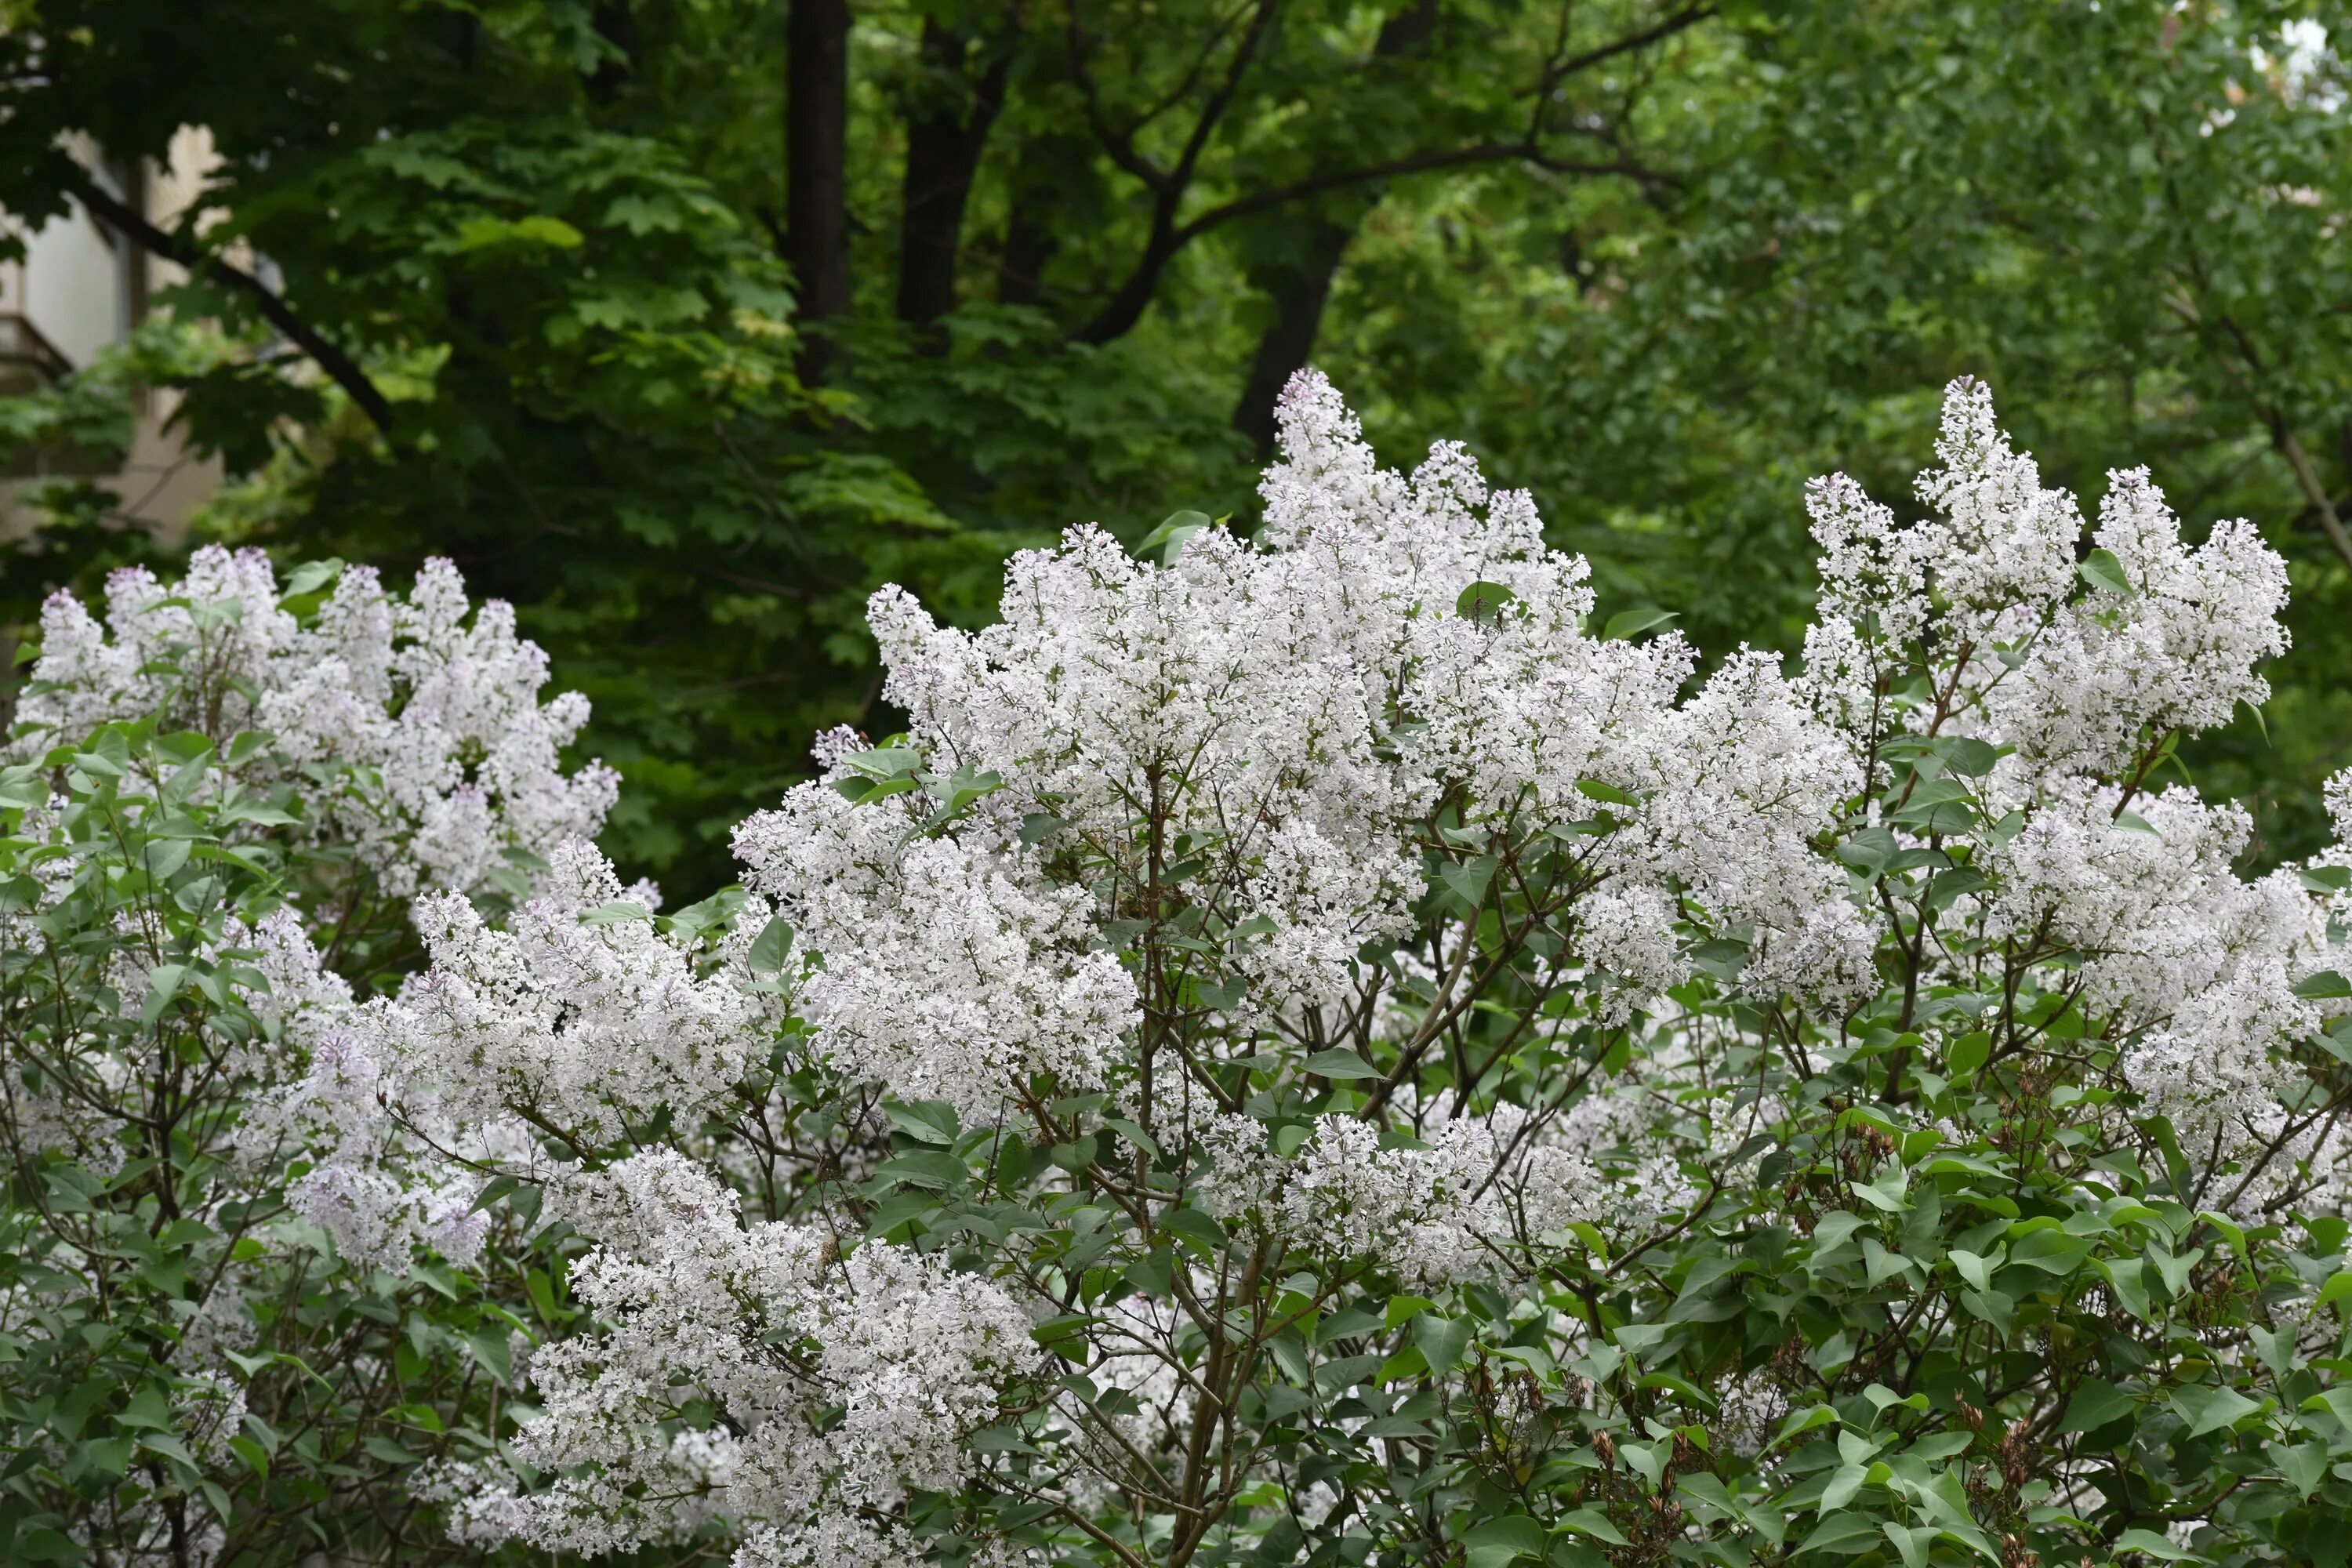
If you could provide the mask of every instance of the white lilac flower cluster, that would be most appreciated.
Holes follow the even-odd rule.
[[[2238,703],[2261,704],[2270,694],[2259,665],[2284,651],[2285,566],[2246,521],[2223,521],[2194,550],[2144,468],[2112,472],[2093,539],[2095,570],[2077,568],[2084,522],[2072,495],[2042,487],[2034,460],[2011,449],[1983,384],[1963,379],[1948,391],[1937,451],[1946,467],[1921,475],[1918,493],[1936,511],[1907,528],[1843,474],[1813,481],[1807,492],[1813,533],[1822,549],[1822,619],[1806,636],[1807,683],[1848,736],[1870,737],[1874,690],[1923,646],[1937,674],[1935,700],[1902,713],[1906,729],[1977,736],[2012,752],[2000,770],[2009,794],[2021,799],[2070,776],[2103,776],[2129,762],[2145,733],[2202,729],[2229,721]]]
[[[767,1052],[758,1026],[762,1011],[744,983],[743,951],[760,922],[751,918],[714,973],[701,974],[685,943],[659,931],[646,908],[627,899],[608,860],[586,842],[572,838],[555,847],[541,892],[511,911],[502,930],[490,926],[460,894],[434,894],[418,900],[414,915],[433,963],[394,1000],[370,1007],[362,1023],[412,1089],[423,1091],[455,1122],[478,1122],[519,1113],[590,1141],[617,1138],[628,1120],[664,1106],[688,1115],[727,1091]]]
[[[1205,1120],[1194,1134],[1205,1164],[1192,1187],[1196,1204],[1228,1225],[1337,1258],[1370,1258],[1402,1278],[1429,1287],[1507,1275],[1510,1254],[1580,1223],[1623,1237],[1660,1215],[1677,1212],[1696,1196],[1676,1145],[1640,1094],[1596,1085],[1568,1106],[1539,1113],[1503,1101],[1473,1114],[1445,1100],[1416,1108],[1408,1093],[1398,1100],[1400,1128],[1387,1131],[1360,1116],[1326,1114],[1282,1137],[1249,1115],[1222,1114]]]
[[[1918,493],[1936,513],[1906,528],[1843,476],[1815,482],[1808,497],[1822,561],[1824,617],[1807,637],[1807,682],[1824,715],[1859,745],[1883,746],[1889,731],[1980,740],[1999,755],[1982,784],[1973,862],[1991,881],[1954,906],[2021,963],[2077,963],[2083,999],[2126,1041],[2123,1070],[2147,1114],[2162,1114],[2213,1201],[2249,1207],[2291,1179],[2294,1161],[2336,1161],[2333,1124],[2300,1124],[2280,1100],[2295,1078],[2289,1051],[2319,1020],[2296,984],[2337,962],[2328,936],[2333,900],[2315,897],[2291,868],[2248,880],[2234,868],[2248,850],[2252,823],[2243,809],[2149,777],[2171,738],[2229,721],[2237,707],[2267,700],[2261,663],[2284,650],[2285,565],[2246,522],[2223,521],[2193,549],[2144,468],[2112,472],[2086,561],[2075,559],[2084,523],[2072,496],[2042,486],[2037,467],[2000,432],[1983,384],[1963,380],[1949,389],[1937,450],[1945,467],[1922,476]],[[1927,649],[1928,690],[1887,707],[1893,677],[1914,647]],[[1969,984],[1972,961],[1957,955],[1924,978]],[[2330,805],[2342,802],[2349,774],[2329,783]]]
[[[574,1267],[572,1289],[603,1325],[593,1334],[544,1348],[531,1364],[540,1413],[526,1423],[514,1449],[523,1462],[560,1475],[549,1489],[520,1498],[495,1483],[477,1493],[466,1517],[550,1549],[592,1555],[684,1538],[714,1515],[751,1526],[738,1563],[788,1568],[873,1568],[910,1559],[903,1532],[884,1522],[910,1489],[951,1490],[971,1468],[961,1439],[994,1416],[1002,1384],[1037,1364],[1029,1316],[998,1287],[904,1247],[869,1241],[845,1258],[833,1232],[820,1226],[741,1222],[735,1194],[677,1152],[657,1150],[571,1182],[561,1199],[566,1216],[600,1244]],[[706,1426],[681,1426],[682,1405],[707,1398],[719,1417]]]
[[[548,1174],[543,1137],[574,1148],[618,1138],[664,1111],[688,1122],[728,1094],[768,1052],[778,1009],[748,968],[748,951],[765,912],[756,904],[711,953],[701,955],[686,937],[662,931],[593,845],[573,838],[555,847],[538,893],[493,927],[460,894],[428,894],[413,910],[432,964],[393,996],[335,1010],[310,1047],[305,1076],[272,1100],[257,1126],[299,1140],[313,1163],[290,1193],[298,1210],[330,1231],[345,1258],[394,1268],[425,1247],[461,1263],[478,1254],[488,1221],[474,1205],[484,1166],[540,1179]]]
[[[832,788],[797,789],[779,811],[758,814],[739,826],[734,842],[751,886],[773,898],[806,952],[823,956],[802,975],[795,995],[801,1014],[819,1029],[840,1068],[911,1099],[946,1100],[970,1122],[986,1122],[1012,1087],[1050,1072],[1070,1091],[1100,1089],[1112,1079],[1136,1020],[1134,983],[1112,953],[1092,950],[1096,926],[1084,890],[1050,885],[1040,873],[1038,856],[1013,837],[908,839],[908,824],[896,814],[856,807]]]
[[[736,835],[752,916],[715,962],[622,908],[622,889],[592,850],[556,852],[548,892],[494,930],[457,896],[419,906],[435,965],[398,999],[359,1015],[384,1075],[456,1123],[520,1117],[579,1141],[612,1140],[656,1104],[718,1116],[730,1088],[767,1058],[788,1008],[795,1058],[862,1092],[945,1103],[962,1131],[1176,1155],[1189,1199],[1286,1268],[1370,1267],[1435,1287],[1502,1276],[1529,1249],[1587,1227],[1612,1246],[1748,1181],[1774,1123],[1798,1114],[1771,1065],[1781,1050],[1849,1049],[1848,1024],[1886,998],[1883,964],[1912,966],[1886,1014],[1931,1050],[1973,1016],[1961,1003],[2004,984],[2079,1010],[2119,1060],[2119,1137],[2158,1118],[2221,1205],[2305,1178],[2335,1155],[2330,1124],[2294,1120],[2290,1052],[2317,1019],[2296,988],[2336,957],[2343,902],[2287,870],[2249,880],[2244,813],[2150,774],[2177,734],[2226,721],[2284,646],[2284,568],[2248,526],[2186,542],[2144,472],[2116,473],[2086,548],[2077,504],[2002,436],[1980,386],[1951,387],[1926,506],[1906,526],[1842,477],[1816,482],[1822,614],[1796,675],[1742,649],[1692,687],[1695,651],[1678,637],[1595,637],[1582,561],[1547,549],[1524,494],[1491,491],[1460,447],[1440,446],[1409,479],[1379,467],[1336,392],[1303,374],[1283,408],[1255,540],[1211,528],[1136,560],[1098,529],[1014,557],[1001,622],[968,634],[886,588],[870,604],[903,738],[871,751],[845,732],[818,747],[822,773]],[[536,1360],[541,1396],[516,1452],[552,1489],[520,1492],[482,1479],[460,1523],[475,1542],[622,1551],[725,1518],[741,1531],[743,1565],[897,1562],[908,1549],[891,1521],[909,1489],[949,1489],[970,1473],[957,1442],[1034,1366],[1028,1322],[1068,1310],[1061,1287],[1015,1285],[1026,1255],[1007,1247],[992,1279],[945,1268],[938,1255],[856,1239],[851,1205],[820,1198],[804,1222],[744,1217],[723,1158],[675,1130],[671,1145],[560,1185],[568,1219],[596,1248],[574,1285],[602,1317]],[[1172,1308],[1106,1312],[1097,1373],[1159,1357],[1133,1409],[1089,1434],[1036,1433],[1074,1454],[1140,1439],[1139,1414],[1192,1399]],[[1528,1010],[1504,1045],[1569,1059],[1580,1036],[1624,1067],[1528,1089],[1481,1083],[1462,1034],[1475,1005]],[[776,919],[796,940],[772,982],[745,966],[743,942]],[[1777,1385],[1748,1390],[1744,1443],[1780,1408]],[[2352,774],[2330,786],[2339,830],[2352,829]],[[1720,1083],[1730,1052],[1759,1064],[1753,1087]],[[681,1425],[690,1393],[725,1419]],[[1234,1272],[1194,1271],[1193,1289],[1224,1289]]]
[[[1328,383],[1303,376],[1282,406],[1284,458],[1265,477],[1266,524],[1255,546],[1220,530],[1196,534],[1167,567],[1138,561],[1094,529],[1010,563],[1002,623],[973,635],[939,626],[902,591],[884,589],[871,606],[890,700],[914,719],[907,746],[937,776],[985,777],[992,785],[943,837],[925,830],[932,796],[909,792],[879,807],[845,803],[846,763],[742,825],[736,842],[751,877],[824,961],[803,994],[807,1016],[840,1066],[987,1114],[1047,1073],[1062,1091],[1120,1089],[1134,1075],[1132,981],[1092,937],[1178,863],[1228,933],[1219,966],[1236,1028],[1348,1005],[1365,984],[1360,950],[1411,930],[1423,818],[1442,796],[1482,835],[1592,816],[1596,789],[1622,803],[1620,831],[1592,838],[1592,984],[1649,995],[1688,973],[1679,923],[1691,917],[1749,944],[1754,988],[1836,998],[1867,986],[1874,930],[1816,837],[1860,778],[1846,748],[1764,655],[1741,655],[1680,703],[1695,656],[1675,636],[1641,643],[1590,636],[1585,563],[1548,550],[1526,495],[1491,492],[1459,447],[1440,447],[1411,480],[1380,468]],[[1098,870],[1085,888],[1044,874],[1055,854],[1085,856]]]
[[[560,757],[589,719],[588,700],[572,691],[541,702],[549,662],[539,646],[517,636],[512,607],[494,599],[475,609],[452,563],[428,559],[407,596],[386,593],[373,568],[347,567],[308,622],[283,605],[287,591],[262,552],[209,546],[196,551],[180,582],[166,584],[143,568],[123,568],[109,580],[103,625],[71,594],[54,595],[42,609],[40,654],[17,711],[12,761],[37,758],[52,745],[79,742],[101,723],[157,715],[164,727],[204,733],[226,757],[241,731],[263,731],[275,742],[237,759],[245,783],[291,784],[317,837],[349,843],[394,899],[429,889],[471,889],[517,851],[541,858],[568,837],[593,837],[617,795],[618,775],[596,762],[565,773]]]

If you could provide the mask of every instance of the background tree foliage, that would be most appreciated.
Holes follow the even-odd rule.
[[[2342,6],[2132,1],[1850,6],[1798,4],[1035,0],[868,6],[840,0],[257,0],[224,14],[132,0],[13,0],[1,48],[0,206],[30,219],[102,197],[57,141],[84,132],[119,156],[159,153],[180,124],[209,126],[224,155],[200,220],[132,237],[196,267],[177,319],[219,321],[223,342],[148,343],[133,375],[184,388],[187,428],[243,477],[203,521],[209,532],[399,564],[446,552],[482,590],[508,596],[599,710],[590,742],[630,778],[613,842],[624,863],[691,885],[721,874],[723,826],[798,772],[813,730],[839,721],[886,729],[857,607],[887,578],[968,619],[982,616],[1004,551],[1091,519],[1135,537],[1177,506],[1248,518],[1274,390],[1311,355],[1349,389],[1384,445],[1462,432],[1504,481],[1527,484],[1599,572],[1604,609],[1671,602],[1707,652],[1787,642],[1811,595],[1796,483],[1823,468],[1895,480],[1933,420],[1928,390],[1962,370],[1986,374],[2055,478],[2080,484],[2121,453],[2152,453],[2185,512],[2252,514],[2296,562],[2296,638],[2269,736],[2249,721],[2188,760],[2262,801],[2301,800],[2344,752],[2352,378],[2344,352]],[[65,492],[41,551],[6,563],[10,617],[131,547],[89,490]],[[55,435],[56,398],[8,416],[11,445]],[[2267,806],[2269,841],[2305,847],[2316,821]]]

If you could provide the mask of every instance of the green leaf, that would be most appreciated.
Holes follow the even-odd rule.
[[[898,1155],[878,1165],[871,1186],[879,1191],[897,1185],[909,1185],[942,1191],[961,1187],[970,1175],[963,1160],[943,1150],[927,1149]]]
[[[16,1561],[29,1563],[78,1563],[84,1555],[83,1549],[59,1531],[47,1526],[35,1526],[19,1531],[15,1541],[8,1544],[8,1551]]]
[[[1954,1079],[1966,1079],[1979,1070],[1989,1058],[1992,1037],[1987,1030],[1973,1030],[1951,1041],[1946,1052],[1945,1065],[1948,1074]]]
[[[794,937],[794,930],[782,916],[771,919],[754,940],[747,954],[747,963],[754,972],[775,975],[782,973]]]
[[[267,801],[251,799],[238,802],[223,810],[216,820],[222,826],[248,823],[259,826],[287,826],[299,822],[298,818]]]
[[[167,881],[186,864],[194,847],[192,841],[183,838],[152,839],[142,847],[142,864],[152,880],[159,885]]]
[[[2008,1293],[1998,1290],[1968,1290],[1961,1293],[1961,1303],[1971,1314],[1995,1326],[2004,1335],[2009,1334],[2015,1301]]]
[[[1380,1079],[1385,1076],[1380,1069],[1366,1061],[1352,1049],[1332,1048],[1315,1053],[1307,1057],[1302,1065],[1307,1072],[1334,1080]]]
[[[2133,1528],[2123,1531],[2116,1540],[2115,1546],[2120,1551],[2135,1551],[2168,1562],[2200,1563],[2205,1560],[2195,1553],[2174,1546],[2168,1539],[2154,1531],[2142,1528]]]
[[[1675,614],[1654,607],[1644,606],[1623,611],[1612,617],[1602,634],[1603,640],[1626,640],[1678,618]]]
[[[2113,552],[2103,547],[2094,549],[2077,567],[2084,580],[2093,585],[2124,596],[2132,596],[2134,590],[2119,560]]]
[[[2330,1277],[2318,1294],[2315,1306],[2325,1309],[2352,1295],[2352,1269],[2338,1270]]]
[[[2347,1438],[2352,1438],[2352,1384],[2340,1384],[2305,1399],[2300,1407],[2305,1412],[2324,1411],[2332,1416],[2343,1428]]]
[[[1438,876],[1443,885],[1457,902],[1465,914],[1479,908],[1492,881],[1497,864],[1494,857],[1482,856],[1463,863],[1444,863],[1438,868]]]
[[[1862,1243],[1868,1283],[1874,1288],[1889,1279],[1906,1276],[1915,1266],[1912,1260],[1904,1255],[1890,1251],[1874,1237],[1865,1237]]]
[[[959,1116],[952,1105],[940,1100],[894,1101],[885,1103],[884,1111],[900,1131],[922,1142],[944,1146],[953,1144],[961,1132]]]
[[[2098,1430],[2133,1413],[2137,1406],[2131,1394],[2111,1384],[2095,1378],[2082,1384],[2069,1401],[2059,1430],[2062,1434]]]
[[[2188,1253],[2175,1256],[2159,1245],[2150,1245],[2145,1258],[2146,1264],[2156,1270],[2169,1295],[2176,1300],[2187,1295],[2191,1271],[2204,1255],[2204,1248],[2196,1248]]]
[[[309,595],[321,588],[340,576],[345,568],[345,563],[338,557],[328,557],[300,563],[289,573],[281,588],[281,602]]]
[[[1823,1405],[1791,1412],[1786,1416],[1779,1432],[1767,1447],[1773,1447],[1793,1437],[1824,1426],[1835,1425],[1840,1419],[1833,1407]]]
[[[142,1433],[137,1442],[141,1448],[194,1469],[198,1468],[194,1458],[177,1436],[163,1432]]]
[[[846,765],[867,777],[881,780],[909,778],[921,768],[924,759],[920,752],[910,747],[887,744],[848,755],[845,760]]]
[[[642,905],[630,900],[611,900],[582,914],[581,924],[599,926],[653,920],[653,912]]]
[[[408,1468],[420,1463],[422,1457],[382,1435],[371,1434],[364,1439],[362,1447],[368,1454],[384,1463],[400,1468]]]
[[[2294,988],[2294,994],[2300,998],[2313,1000],[2339,999],[2352,997],[2352,984],[2337,972],[2328,970],[2318,972],[2297,983]]]
[[[1214,1217],[1196,1209],[1186,1207],[1170,1211],[1161,1215],[1159,1222],[1161,1229],[1196,1245],[1205,1256],[1226,1245],[1228,1238],[1223,1227]]]
[[[156,965],[150,973],[149,991],[142,1010],[142,1026],[152,1027],[157,1023],[177,995],[187,972],[187,965],[176,963]]]
[[[1890,830],[1880,826],[1860,829],[1837,849],[1838,858],[1845,863],[1874,876],[1882,872],[1902,847]]]
[[[1842,1465],[1832,1475],[1822,1496],[1820,1506],[1825,1513],[1842,1509],[1858,1494],[1868,1476],[1868,1467],[1863,1464],[1849,1462]]]
[[[448,248],[460,254],[512,244],[559,249],[573,249],[584,243],[584,237],[577,227],[552,216],[534,215],[509,221],[483,215],[464,219],[459,225]]]
[[[1901,1214],[1911,1206],[1906,1200],[1908,1172],[1899,1165],[1892,1165],[1872,1183],[1853,1182],[1848,1184],[1855,1195],[1885,1213]]]
[[[2300,1498],[2307,1501],[2329,1468],[2328,1447],[2325,1444],[2314,1442],[2292,1446],[2272,1443],[2265,1446],[2265,1449],[2278,1468],[2281,1477],[2295,1489]]]
[[[2147,1282],[2147,1266],[2145,1259],[2136,1258],[2097,1261],[2097,1265],[2119,1303],[2135,1317],[2144,1321],[2151,1321],[2153,1309]]]
[[[1475,622],[1488,623],[1498,621],[1509,606],[1518,602],[1517,595],[1507,586],[1486,581],[1473,582],[1458,595],[1454,606],[1457,616]]]
[[[1473,1336],[1475,1325],[1467,1317],[1449,1319],[1425,1310],[1411,1320],[1411,1335],[1414,1345],[1422,1351],[1433,1375],[1443,1375],[1457,1365]]]
[[[1473,1568],[1498,1568],[1520,1556],[1541,1558],[1549,1545],[1549,1536],[1538,1521],[1524,1515],[1513,1515],[1486,1522],[1466,1532],[1462,1538]]]
[[[1117,1118],[1106,1118],[1104,1124],[1118,1132],[1133,1147],[1157,1159],[1162,1153],[1160,1145],[1137,1124],[1131,1121]]]
[[[1883,1531],[1894,1545],[1906,1568],[1926,1568],[1929,1551],[1939,1532],[1932,1527],[1907,1527],[1888,1521],[1882,1525]]]
[[[1632,1543],[1615,1525],[1595,1509],[1583,1507],[1570,1511],[1556,1521],[1555,1530],[1573,1532],[1592,1537],[1612,1545],[1627,1546]]]
[[[2000,753],[1993,745],[1974,737],[1962,737],[1953,742],[1945,758],[1945,766],[1950,773],[1972,778],[1987,776],[1993,769]]]
[[[2189,1425],[2189,1436],[2193,1437],[2233,1425],[2240,1419],[2262,1408],[2260,1404],[2230,1388],[2192,1385],[2174,1390],[2170,1403]]]
[[[510,1384],[512,1375],[511,1349],[507,1331],[503,1327],[495,1325],[475,1331],[467,1336],[466,1344],[473,1358],[502,1384]]]
[[[1384,1326],[1391,1330],[1400,1327],[1433,1306],[1433,1302],[1424,1298],[1408,1294],[1401,1294],[1391,1299],[1385,1307]]]
[[[2029,1232],[2011,1242],[2008,1262],[2011,1267],[2027,1267],[2061,1277],[2074,1273],[2096,1247],[2092,1239],[2071,1236],[2057,1228],[2043,1228]]]
[[[985,1454],[1006,1453],[1034,1454],[1039,1451],[1026,1437],[1017,1426],[999,1426],[982,1428],[974,1432],[966,1440],[967,1446],[974,1452]]]
[[[248,730],[239,731],[232,738],[226,757],[226,763],[232,768],[238,767],[264,751],[275,738],[274,732]]]
[[[1865,1514],[1855,1512],[1832,1512],[1822,1519],[1816,1527],[1800,1544],[1797,1550],[1800,1554],[1820,1552],[1843,1555],[1855,1555],[1876,1545],[1883,1538],[1877,1521]]]
[[[484,1186],[468,1212],[479,1212],[488,1208],[504,1197],[515,1191],[521,1184],[519,1178],[510,1174],[502,1174],[495,1177]]]
[[[1149,533],[1138,547],[1138,553],[1144,554],[1156,548],[1162,549],[1162,565],[1173,565],[1181,554],[1184,545],[1195,535],[1213,526],[1212,520],[1202,511],[1185,510],[1172,513]]]

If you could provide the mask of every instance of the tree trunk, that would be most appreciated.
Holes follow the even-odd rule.
[[[1298,266],[1286,268],[1267,287],[1275,307],[1274,318],[1262,335],[1233,421],[1234,427],[1250,439],[1261,458],[1272,450],[1276,435],[1275,403],[1289,377],[1307,363],[1319,331],[1320,320],[1343,253],[1353,236],[1354,226],[1318,215],[1305,237]]]
[[[631,75],[641,44],[636,18],[628,0],[602,0],[592,12],[592,26],[622,58],[601,58],[584,85],[589,100],[598,108],[607,108],[615,100]]]
[[[1002,108],[1011,63],[1011,48],[1001,48],[977,82],[966,78],[969,43],[933,18],[926,20],[919,47],[927,68],[953,87],[953,92],[932,90],[922,107],[908,116],[897,311],[901,321],[926,329],[954,309],[961,230],[972,184],[991,130]],[[927,346],[934,352],[945,347],[943,336],[927,332]]]
[[[1059,241],[1043,210],[1048,195],[1043,190],[1029,188],[1017,195],[1006,223],[996,281],[995,298],[1004,305],[1037,306],[1044,299],[1043,274],[1059,247]]]
[[[785,254],[799,289],[799,314],[803,323],[819,323],[848,315],[852,306],[846,183],[847,47],[850,21],[846,0],[793,0],[788,25],[787,52]],[[833,345],[819,332],[804,338],[801,369],[805,380],[822,380]]]
[[[1233,427],[1251,439],[1260,458],[1271,452],[1276,434],[1274,403],[1290,376],[1307,363],[1319,331],[1319,323],[1339,264],[1357,226],[1380,201],[1379,185],[1362,193],[1343,195],[1311,219],[1295,264],[1270,270],[1271,279],[1255,279],[1273,296],[1275,317],[1261,337],[1247,382],[1234,413]],[[1410,9],[1387,19],[1372,50],[1374,60],[1391,60],[1419,49],[1433,32],[1438,17],[1438,0],[1421,0]]]

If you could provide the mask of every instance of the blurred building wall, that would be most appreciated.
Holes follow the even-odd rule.
[[[22,395],[89,365],[99,352],[126,337],[146,316],[155,293],[185,279],[178,266],[156,259],[77,205],[25,236],[24,258],[0,264],[0,395]],[[96,462],[90,454],[59,447],[20,452],[0,483],[0,541],[22,538],[37,520],[22,498],[44,476],[66,474],[90,477],[121,498],[121,515],[171,539],[182,531],[192,510],[220,486],[219,464],[192,455],[172,423],[177,395],[152,389],[142,394],[131,450],[121,464]],[[164,161],[112,162],[88,142],[68,148],[109,191],[167,230],[184,219],[215,160],[208,132],[183,127]],[[0,222],[24,234],[23,225],[0,212]]]

